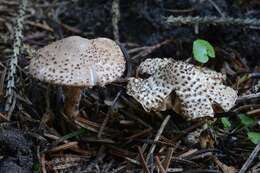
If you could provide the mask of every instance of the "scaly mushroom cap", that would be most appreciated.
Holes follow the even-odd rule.
[[[33,76],[33,77],[46,82],[60,85],[77,86],[84,86],[91,87],[95,85],[103,86],[108,83],[110,83],[122,76],[125,70],[125,60],[122,52],[119,46],[113,41],[109,39],[105,38],[99,38],[91,40],[87,39],[77,36],[71,36],[58,41],[52,43],[40,49],[36,52],[36,56],[31,60],[29,68],[30,68],[30,72]]]
[[[127,93],[140,102],[146,111],[154,110],[156,111],[165,110],[167,100],[172,91],[174,91],[180,101],[181,105],[182,114],[191,119],[207,116],[213,117],[214,113],[212,105],[216,103],[222,107],[224,111],[227,111],[233,107],[237,98],[237,92],[231,88],[224,85],[223,83],[227,76],[205,68],[201,68],[179,61],[174,61],[170,59],[162,59],[156,58],[154,59],[148,59],[141,63],[137,72],[150,74],[151,76],[146,79],[139,79],[131,78],[127,86]]]

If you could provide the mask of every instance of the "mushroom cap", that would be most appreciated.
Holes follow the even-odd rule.
[[[106,38],[88,39],[77,36],[71,36],[57,41],[50,44],[36,51],[36,56],[32,58],[29,66],[30,72],[34,78],[36,78],[42,81],[54,84],[70,86],[87,87],[91,87],[97,85],[103,86],[108,83],[110,83],[122,76],[125,70],[125,60],[122,52],[119,46],[113,40]]]
[[[141,103],[144,109],[148,112],[151,110],[158,110],[162,111],[166,110],[166,107],[167,99],[171,93],[174,87],[170,84],[165,83],[163,80],[156,80],[152,77],[149,78],[144,80],[145,79],[137,79],[132,77],[131,79],[130,77],[127,86],[127,94],[131,95],[132,96]]]
[[[152,110],[157,111],[165,110],[167,101],[169,98],[171,93],[174,91],[180,102],[182,114],[188,118],[193,119],[207,116],[212,117],[214,116],[214,111],[212,107],[214,104],[218,104],[225,111],[227,111],[233,107],[237,98],[237,91],[236,91],[230,87],[224,85],[223,83],[226,78],[226,76],[222,74],[206,68],[200,68],[190,64],[180,61],[174,61],[170,59],[162,59],[157,58],[153,59],[148,59],[141,63],[138,68],[138,72],[152,74],[148,79],[130,79],[130,80],[127,86],[127,93],[132,96],[141,103],[145,110],[148,111]]]

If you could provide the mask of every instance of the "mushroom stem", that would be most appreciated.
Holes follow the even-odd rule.
[[[69,117],[73,119],[78,116],[79,110],[79,104],[81,97],[81,88],[79,87],[65,87],[63,88],[65,97],[64,109],[64,113]]]

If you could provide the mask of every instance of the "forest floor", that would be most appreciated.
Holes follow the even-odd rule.
[[[260,132],[259,120],[260,116],[260,26],[246,25],[232,25],[224,22],[220,25],[213,22],[205,24],[184,24],[174,25],[167,22],[169,16],[231,17],[243,19],[248,18],[260,20],[260,1],[256,0],[214,0],[133,0],[129,1],[109,0],[66,0],[62,1],[54,0],[28,0],[23,25],[22,47],[18,57],[18,64],[13,78],[6,78],[13,69],[9,67],[10,59],[14,53],[13,43],[15,39],[16,21],[21,1],[11,0],[0,0],[0,96],[1,100],[0,109],[0,173],[7,173],[19,172],[23,173],[36,172],[49,173],[74,172],[120,173],[127,172],[143,172],[147,173],[158,172],[171,172],[200,173],[204,172],[217,173],[249,172],[254,173],[260,172],[260,144],[254,144],[248,137],[248,131]],[[199,38],[209,41],[215,49],[216,57],[202,66],[227,74],[227,84],[238,91],[239,97],[235,106],[228,112],[216,113],[215,119],[197,140],[196,133],[206,121],[204,119],[189,121],[172,110],[161,112],[146,112],[138,102],[126,94],[126,83],[122,82],[85,90],[80,103],[80,115],[76,124],[67,120],[62,114],[63,96],[61,87],[49,85],[33,79],[28,72],[28,65],[30,60],[29,49],[38,49],[52,42],[73,35],[77,35],[88,38],[107,37],[120,42],[128,54],[128,66],[126,76],[134,76],[136,67],[146,58],[169,57],[178,60],[185,60],[189,59],[191,63],[198,64],[191,58],[193,41]],[[6,88],[15,80],[12,94],[8,93]],[[247,119],[241,119],[241,115],[245,115]],[[228,123],[222,122],[228,118]],[[5,104],[9,104],[8,111]]]

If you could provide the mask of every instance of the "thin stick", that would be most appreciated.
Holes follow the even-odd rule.
[[[147,161],[151,158],[150,157],[153,153],[155,149],[156,145],[156,144],[158,141],[162,133],[168,122],[170,118],[170,115],[168,115],[164,120],[161,125],[161,126],[158,131],[155,137],[154,142],[156,143],[152,144],[152,145],[148,153],[146,161],[149,162]]]
[[[260,144],[257,144],[255,148],[250,155],[247,160],[242,167],[239,172],[240,173],[245,173],[250,165],[253,161],[257,155],[260,150]]]
[[[106,125],[108,122],[110,115],[110,113],[107,113],[105,118],[102,123],[102,125],[101,125],[97,135],[97,138],[100,139],[104,130]]]
[[[162,165],[160,160],[158,156],[155,156],[155,160],[158,167],[160,171],[160,173],[166,173],[165,169],[164,168]]]
[[[212,5],[218,12],[221,16],[221,17],[225,17],[224,13],[222,11],[218,6],[213,0],[208,0]]]
[[[237,102],[248,101],[248,100],[260,98],[260,92],[258,92],[258,93],[246,95],[238,97]]]
[[[101,138],[103,132],[109,119],[110,115],[110,110],[106,115],[106,116],[100,128],[98,133],[97,138]],[[113,113],[115,105],[117,103],[118,99],[122,92],[122,90],[118,92],[117,95],[114,100],[111,107],[111,110]]]
[[[149,128],[142,130],[142,131],[132,135],[128,137],[127,138],[127,139],[132,140],[143,135],[148,133],[152,131],[152,129],[150,128]]]
[[[118,23],[120,19],[120,10],[119,1],[121,0],[113,0],[112,3],[111,11],[112,13],[112,21],[113,31],[114,39],[119,42],[120,41],[119,32]]]
[[[13,111],[11,104],[12,106],[15,101],[16,97],[15,96],[15,82],[16,70],[18,62],[18,56],[20,55],[21,51],[21,49],[23,34],[22,35],[23,27],[24,17],[27,4],[27,0],[22,0],[20,4],[19,11],[17,18],[17,20],[15,30],[15,37],[13,45],[13,54],[10,58],[10,62],[9,64],[7,77],[6,96],[5,111],[9,112],[8,113],[7,119],[11,120],[10,119]]]
[[[4,95],[4,86],[5,78],[7,70],[5,66],[1,63],[0,64],[0,69],[1,67],[0,74],[0,97],[3,97]]]
[[[172,147],[171,146],[168,150],[166,157],[162,164],[166,172],[167,172],[168,169],[170,165],[173,153],[174,152],[174,148]]]
[[[152,129],[152,127],[144,121],[137,116],[133,115],[128,112],[124,110],[120,110],[120,112],[124,113],[125,116],[127,116],[132,119],[138,122],[144,126],[148,128]]]
[[[41,169],[42,173],[47,173],[45,165],[46,164],[45,155],[46,154],[42,154],[40,162],[41,166]]]
[[[141,146],[136,147],[138,148],[138,152],[140,157],[141,165],[142,165],[145,172],[146,173],[150,173],[150,172],[147,165],[145,161],[144,154],[143,156],[142,149],[139,147]]]
[[[69,149],[70,148],[77,147],[78,143],[77,141],[73,141],[75,142],[71,142],[63,144],[59,146],[53,148],[47,151],[49,153],[57,152],[57,151]]]
[[[168,16],[167,23],[168,23],[172,25],[188,25],[201,24],[205,24],[224,25],[237,25],[256,26],[260,26],[260,20],[256,18],[239,18],[227,17],[223,17],[209,16],[205,17],[195,16],[197,17],[189,16],[177,16],[179,17],[170,16],[169,18]]]
[[[248,115],[258,114],[260,111],[260,109],[256,109],[251,111],[246,112],[247,116]]]
[[[132,54],[133,53],[140,51],[140,52],[133,56],[131,59],[136,59],[142,57],[144,57],[150,54],[157,49],[158,49],[163,46],[168,44],[173,41],[172,39],[169,39],[165,40],[161,42],[151,46],[146,46],[138,48],[134,48],[133,50],[130,50]]]

